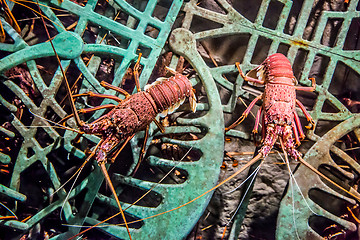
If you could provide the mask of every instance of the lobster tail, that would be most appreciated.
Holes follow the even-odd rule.
[[[185,100],[185,98],[189,98],[190,106],[194,113],[196,109],[196,98],[192,88],[192,86],[188,78],[180,74],[176,74],[176,75],[169,78],[158,78],[155,82],[150,85],[145,86],[145,91],[150,94],[156,105],[157,111],[163,117],[175,111]]]
[[[265,65],[268,69],[267,70],[269,80],[272,80],[273,78],[282,77],[293,79],[295,79],[292,68],[291,64],[287,57],[280,53],[276,53],[276,54],[271,55],[264,61],[262,65]]]
[[[294,75],[291,64],[287,57],[280,53],[275,53],[266,58],[259,66],[249,71],[246,75],[246,77],[254,78],[265,82],[278,84],[295,85],[298,83]],[[265,84],[259,84],[255,82],[249,82],[249,84],[254,85],[258,87],[263,87]]]

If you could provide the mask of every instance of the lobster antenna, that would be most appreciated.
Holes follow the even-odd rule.
[[[258,161],[262,158],[262,154],[260,153],[257,155],[243,166],[237,171],[233,174],[213,187],[202,194],[191,200],[177,207],[158,214],[153,215],[142,219],[136,220],[130,223],[138,222],[144,220],[149,219],[168,213],[179,209],[186,206],[202,197],[218,188],[236,176],[241,173],[249,167]]]
[[[65,87],[68,93],[69,97],[70,106],[74,115],[75,120],[78,125],[81,126],[83,125],[83,122],[81,121],[79,116],[76,110],[75,104],[73,100],[73,95],[70,88],[65,72],[62,66],[61,61],[56,51],[50,36],[48,29],[47,29],[43,15],[40,15],[42,20],[43,25],[50,43],[53,50],[58,63],[62,74],[64,78],[65,82]],[[39,10],[40,13],[41,11],[40,7],[38,1],[38,0],[36,0]]]
[[[60,210],[60,220],[64,220],[62,218],[61,212],[62,212],[65,205],[68,200],[77,180],[80,175],[81,172],[84,167],[85,164],[83,164],[87,162],[85,161],[75,174],[64,184],[58,189],[57,190],[57,191],[66,184],[69,180],[73,178],[73,176],[77,176],[76,177],[74,181],[69,190],[69,191],[64,200]]]
[[[40,14],[41,10],[38,0],[36,0],[36,1],[39,11],[43,25],[50,43],[55,55],[60,68],[60,69],[65,81],[65,86],[68,93],[70,100],[69,98],[70,106],[74,115],[76,123],[80,126],[84,125],[83,124],[79,117],[78,113],[77,113],[75,105],[73,100],[73,96],[64,70],[62,66],[61,61],[56,51],[52,41],[44,19],[44,17],[41,13]],[[80,174],[87,161],[94,155],[97,147],[96,147],[94,151],[93,151],[82,165],[80,169],[77,173],[75,180],[70,189],[69,193],[66,197],[64,202],[61,208],[60,213],[61,213],[66,202],[76,182],[76,181]],[[99,146],[99,144],[103,141],[100,141],[97,146]],[[60,218],[61,220],[61,216],[60,214]]]
[[[52,121],[41,116],[32,112],[30,109],[28,109],[30,113],[37,117],[50,123],[54,124],[54,126],[23,126],[25,127],[29,127],[27,128],[32,127],[55,127],[55,126],[59,128],[75,132],[80,134],[84,134],[84,132],[71,128],[64,126]]]
[[[125,226],[129,236],[130,240],[132,240],[131,233],[130,235],[130,230],[127,222],[126,217],[122,208],[116,192],[113,185],[111,181],[107,170],[105,164],[105,162],[103,162],[99,164],[102,172],[103,173],[108,186],[109,187],[113,195],[118,206],[122,217],[124,221]]]
[[[71,88],[71,90],[73,90],[77,83],[81,78],[83,75],[84,74],[80,73],[76,80],[74,82]],[[110,35],[110,31],[109,30],[107,34],[106,32],[100,41],[99,44],[100,44],[104,41],[108,34],[109,33]],[[91,63],[91,59],[96,55],[92,54],[89,59],[89,60],[86,64],[86,68]],[[60,100],[60,104],[61,106],[64,101],[68,96],[68,94],[67,93],[61,101]],[[114,21],[118,18],[121,11],[118,11],[114,19]],[[85,80],[87,80],[93,87],[92,83],[85,78]],[[94,89],[97,91],[98,91],[95,87]],[[115,39],[117,40],[116,37]]]
[[[4,0],[3,0],[1,5],[2,5],[3,10],[7,16],[11,20],[13,27],[16,32],[21,33],[21,29],[18,24],[14,16],[13,15],[11,10],[10,10],[8,5],[6,1]],[[3,36],[5,36],[4,30],[1,25],[2,31]]]
[[[285,163],[288,169],[288,170],[290,177],[290,185],[292,196],[292,214],[295,231],[297,238],[298,239],[300,240],[299,234],[297,228],[295,214],[294,208],[295,210],[294,194],[293,179],[297,186],[298,186],[296,180],[292,174],[292,172],[290,166],[288,157],[284,147],[284,146],[283,142],[280,136],[279,140],[280,140],[281,147],[285,157],[285,159],[283,158],[282,157],[278,151],[278,153],[281,158]],[[310,210],[310,211],[314,213],[315,212],[311,209],[303,195],[299,187],[299,191],[304,199],[307,206]],[[315,215],[317,215],[316,213]]]
[[[60,8],[52,7],[48,6],[44,4],[39,3],[40,6],[47,7],[47,8],[61,12],[67,13],[69,11]],[[18,2],[23,2],[27,3],[36,4],[32,1],[28,0],[17,0],[19,1],[14,0],[10,0],[10,1],[15,3],[18,4],[20,3]]]
[[[132,240],[132,239],[129,227],[127,222],[126,217],[122,208],[116,192],[114,187],[110,179],[110,177],[106,168],[105,163],[106,162],[98,162],[98,164],[102,172],[105,179],[107,185],[110,189],[118,207],[125,224],[130,240]],[[123,149],[128,142],[133,138],[134,134],[132,136],[128,137],[122,145],[120,149],[116,150],[113,157],[112,157],[114,161],[118,155]]]
[[[70,196],[71,192],[73,189],[77,180],[80,175],[81,172],[88,161],[94,156],[96,151],[98,147],[104,140],[100,140],[98,144],[96,145],[94,149],[86,159],[77,171],[62,185],[52,194],[54,194],[64,187],[75,175],[76,177],[72,185],[69,190],[63,203],[61,208],[60,213],[62,212],[65,205]],[[61,213],[60,215],[60,219],[62,220]]]
[[[229,220],[226,225],[227,226],[231,223],[234,218],[239,210],[243,202],[244,201],[247,194],[250,189],[252,184],[256,178],[257,175],[261,167],[264,162],[263,160],[259,165],[255,170],[255,171],[250,174],[245,180],[245,181],[242,182],[240,186],[237,187],[233,190],[229,192],[231,192],[235,191],[238,188],[244,183],[251,177],[252,178],[249,185],[246,189],[245,193],[244,193],[242,198],[232,216]]]
[[[45,18],[54,24],[66,31],[67,30],[63,27],[65,26],[60,25],[54,21],[53,21],[49,18],[41,13],[42,12],[37,11],[34,9],[20,2],[24,2],[33,3],[35,2],[23,0],[19,1],[11,0],[10,1],[14,2],[14,3],[24,7],[39,15],[40,15],[40,19],[41,17]],[[53,9],[59,11],[64,11],[64,10],[52,7],[47,6],[43,4],[38,3],[38,0],[37,3],[38,7],[39,5]]]
[[[294,193],[293,180],[290,176],[290,185],[292,196],[292,214],[294,226],[295,228],[295,232],[298,240],[300,240],[300,238],[297,228],[296,220],[295,215],[295,208]],[[286,154],[285,152],[284,150],[284,154]],[[307,203],[305,199],[306,205]],[[288,161],[287,162],[288,164]]]
[[[172,212],[188,205],[193,202],[194,202],[200,198],[213,191],[233,178],[261,159],[262,155],[260,152],[258,155],[257,155],[242,167],[237,171],[233,174],[213,187],[202,194],[191,200],[177,207],[148,217],[141,219],[135,220],[127,223],[129,224],[136,223],[145,220],[160,216],[164,214]],[[98,223],[91,227],[96,227],[105,222],[119,215],[121,213],[116,213],[116,214]],[[81,234],[86,232],[92,228],[88,228],[82,232],[70,238],[69,240],[73,239]],[[118,226],[124,225],[122,224],[115,224]]]
[[[195,201],[200,198],[219,187],[242,172],[247,168],[258,161],[259,161],[262,156],[262,154],[260,153],[252,159],[247,163],[240,169],[229,177],[224,180],[212,188],[195,198],[182,205],[164,212],[157,214],[141,219],[130,222],[129,223],[129,224],[134,223],[141,221],[159,216],[176,210],[186,206],[187,205]],[[360,200],[360,198],[355,195],[337,184],[320,172],[308,163],[306,162],[299,156],[298,160],[302,163],[317,174],[337,187],[357,199]],[[119,213],[93,226],[95,227],[105,222],[118,215]],[[121,224],[116,224],[119,225],[123,225]],[[84,232],[87,231],[86,229]],[[281,143],[281,138],[280,141]]]
[[[1,202],[0,201],[0,205],[1,205],[11,213],[16,219],[17,221],[18,218],[14,212]]]
[[[285,160],[280,153],[279,151],[278,154],[283,161],[287,166],[290,178],[292,180],[295,182],[295,186],[296,185],[298,190],[306,204],[308,208],[314,215],[318,215],[319,214],[315,213],[309,205],[299,186],[296,179],[293,174],[291,170],[290,165],[287,154],[286,155],[284,150],[283,153],[284,151]],[[282,141],[281,139],[279,140]],[[280,143],[283,144],[282,142]]]
[[[58,192],[60,190],[72,179],[78,174],[80,174],[80,173],[86,164],[91,158],[94,154],[90,154],[83,163],[73,175],[64,183],[50,195],[52,196]]]
[[[222,240],[224,239],[227,229],[230,224],[237,214],[245,199],[247,194],[251,187],[251,186],[256,178],[256,176],[260,169],[260,167],[263,163],[265,161],[262,161],[259,166],[255,169],[255,171],[250,174],[241,184],[241,185],[247,181],[251,176],[252,178],[249,185],[246,189],[244,194],[243,195],[241,200],[238,205],[236,209],[229,220],[228,221],[225,226],[223,232],[221,239]],[[237,189],[239,187],[238,185]],[[230,191],[231,192],[235,190]]]
[[[255,174],[256,176],[258,172],[259,171],[262,164],[262,161],[261,163],[248,177],[237,186],[233,189],[227,192],[225,192],[225,194],[229,194],[235,191],[239,188]]]
[[[185,158],[190,152],[193,148],[192,146],[184,155],[180,160],[176,162],[176,163],[160,180],[155,184],[145,193],[138,199],[129,206],[123,210],[125,211],[132,207],[133,206],[147,195],[154,189],[179,165]],[[103,223],[111,219],[120,214],[120,212],[112,216],[93,226],[89,226],[89,228],[81,232],[74,236],[69,239],[70,240],[86,232],[95,227],[96,227],[102,223]],[[73,225],[63,224],[64,226],[79,227],[85,227],[83,226]],[[134,222],[129,222],[132,223]]]
[[[299,161],[315,173],[319,176],[323,178],[330,183],[335,186],[339,189],[345,192],[356,199],[358,201],[360,201],[360,197],[356,195],[355,194],[356,190],[354,193],[351,192],[352,188],[350,188],[350,191],[344,188],[323,174],[315,168],[308,163],[300,156],[298,158]]]

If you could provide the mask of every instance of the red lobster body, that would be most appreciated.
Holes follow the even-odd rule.
[[[98,163],[105,162],[107,157],[114,147],[124,140],[130,137],[137,132],[142,130],[153,121],[159,113],[167,114],[172,112],[183,103],[186,97],[190,99],[192,109],[195,111],[196,102],[190,81],[184,76],[180,74],[176,75],[167,79],[163,78],[159,79],[152,84],[145,87],[146,91],[135,93],[121,102],[113,109],[108,113],[91,123],[81,126],[81,130],[89,134],[97,134],[102,136],[103,142],[98,146],[96,154],[96,159]]]
[[[314,91],[315,87],[315,82],[312,78],[313,87],[304,87],[296,86],[297,82],[292,69],[291,64],[287,58],[282,54],[276,53],[265,59],[265,61],[256,68],[250,71],[248,74],[244,75],[240,68],[238,62],[236,65],[242,77],[250,83],[259,86],[265,86],[265,91],[251,102],[249,106],[238,120],[227,129],[231,129],[240,123],[249,113],[251,109],[258,100],[262,99],[263,103],[258,112],[253,133],[257,133],[258,126],[260,121],[261,114],[263,113],[263,130],[262,145],[260,152],[263,157],[267,156],[273,147],[279,137],[282,139],[286,152],[296,160],[301,154],[295,149],[295,145],[300,143],[300,139],[304,138],[304,136],[298,115],[297,115],[295,106],[298,105],[305,115],[308,121],[314,126],[313,120],[305,108],[296,98],[296,90],[310,91]],[[293,136],[294,135],[296,143],[294,143]],[[257,78],[251,77],[256,76]]]
[[[286,124],[291,125],[294,119],[295,106],[296,98],[295,85],[296,81],[292,71],[291,65],[288,59],[284,55],[280,54],[274,54],[267,58],[262,64],[264,66],[266,75],[265,77],[266,81],[263,102],[265,121],[265,125],[271,123],[283,125]]]

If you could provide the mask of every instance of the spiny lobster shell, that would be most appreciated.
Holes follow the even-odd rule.
[[[289,85],[296,85],[297,81],[293,73],[293,70],[290,62],[287,57],[280,53],[275,53],[266,58],[259,66],[253,69],[246,74],[246,76],[253,77],[266,82],[264,83],[281,83]],[[259,84],[250,83],[250,84],[260,87],[264,86]]]
[[[283,124],[290,125],[294,121],[294,117],[296,98],[295,86],[289,86],[289,85],[269,83],[265,85],[264,99],[263,103],[265,114],[264,118],[265,124],[270,123],[285,125]]]
[[[161,116],[165,116],[169,113],[173,112],[184,102],[185,98],[189,98],[191,108],[195,113],[196,103],[196,99],[193,91],[192,86],[188,78],[181,74],[177,74],[169,78],[160,78],[152,84],[145,87],[145,91],[151,95],[156,104],[157,112],[161,114]]]
[[[98,162],[105,161],[106,157],[115,146],[135,133],[144,129],[153,121],[158,114],[165,115],[172,112],[182,104],[187,97],[189,100],[192,110],[195,111],[196,105],[196,101],[192,86],[188,78],[180,74],[176,74],[175,76],[168,78],[161,78],[157,80],[152,84],[145,87],[145,91],[136,93],[127,98],[116,106],[116,107],[99,119],[89,124],[84,125],[82,128],[83,132],[101,135],[104,140],[98,149],[96,158]]]
[[[264,69],[266,76],[269,82],[276,81],[276,79],[280,77],[283,78],[295,79],[295,78],[291,64],[287,57],[280,53],[276,53],[271,55],[266,59],[264,61],[261,65],[264,66]]]

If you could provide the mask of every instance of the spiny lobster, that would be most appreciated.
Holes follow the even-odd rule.
[[[97,110],[101,108],[109,108],[112,110],[93,122],[88,124],[81,121],[76,111],[68,116],[74,116],[82,133],[99,135],[102,138],[82,166],[94,156],[103,173],[107,183],[114,196],[123,218],[130,238],[131,236],[127,222],[120,203],[105,166],[107,162],[113,163],[123,147],[119,148],[120,143],[124,145],[138,132],[145,129],[152,121],[156,121],[156,117],[159,113],[162,117],[174,112],[188,97],[191,109],[194,113],[196,109],[196,98],[190,82],[186,76],[177,73],[169,78],[160,78],[150,85],[145,86],[145,91],[140,91],[132,95],[130,95],[120,88],[111,85],[105,82],[100,82],[103,87],[117,91],[125,95],[125,100],[112,96],[90,92],[80,94],[72,95],[69,87],[66,87],[71,100],[73,97],[86,96],[105,98],[109,98],[118,102],[118,105],[108,105],[80,110],[80,112],[85,113]],[[138,71],[141,54],[134,68],[134,78],[138,86]]]
[[[314,78],[310,78],[313,86],[309,87],[296,86],[297,81],[294,75],[290,61],[282,54],[278,53],[269,56],[257,67],[251,70],[245,75],[241,69],[239,63],[235,64],[241,77],[250,84],[257,86],[265,86],[264,92],[255,98],[249,105],[240,118],[227,128],[225,128],[226,132],[239,124],[246,118],[258,100],[262,100],[263,102],[256,115],[255,125],[252,132],[256,134],[258,130],[260,119],[262,116],[262,136],[261,145],[257,155],[235,173],[216,186],[219,186],[240,173],[261,159],[266,157],[272,149],[279,138],[281,148],[284,153],[288,170],[291,171],[289,164],[288,155],[302,163],[320,177],[326,180],[326,182],[330,183],[338,189],[353,197],[359,201],[360,199],[357,193],[352,188],[346,189],[335,182],[308,163],[304,161],[299,151],[295,149],[296,145],[300,145],[300,140],[305,138],[295,106],[298,106],[304,114],[309,124],[306,128],[314,130],[315,126],[315,122],[300,101],[296,99],[296,90],[308,91],[309,92],[315,91],[316,83]],[[226,230],[225,226],[224,235]]]
[[[63,69],[60,58],[56,51],[45,23],[44,17],[40,12],[40,16],[44,26],[47,36],[52,47],[64,79],[65,87],[69,100],[72,113],[61,121],[63,122],[71,117],[75,119],[78,129],[71,130],[81,134],[94,134],[99,136],[100,140],[75,174],[58,189],[56,191],[60,189],[75,176],[78,176],[85,165],[90,159],[95,158],[114,197],[121,214],[130,239],[132,239],[127,221],[119,200],[104,163],[113,163],[120,152],[130,139],[138,132],[147,128],[152,121],[158,124],[159,128],[162,128],[156,120],[157,115],[164,116],[175,111],[188,97],[191,109],[195,112],[196,106],[196,98],[191,83],[187,77],[178,73],[169,78],[159,78],[152,84],[145,87],[144,91],[140,91],[139,76],[141,53],[134,67],[133,73],[138,93],[131,95],[121,88],[111,85],[105,82],[100,82],[104,88],[111,89],[125,96],[124,100],[118,97],[90,92],[73,95],[66,76],[66,71]],[[112,99],[119,104],[108,104],[92,108],[82,109],[78,111],[75,106],[74,99],[81,96],[94,97]],[[109,109],[110,111],[93,122],[89,123],[84,122],[79,118],[79,113],[89,113],[102,109]],[[2,41],[2,34],[0,31],[0,41]],[[70,129],[65,126],[64,129]],[[38,4],[39,12],[41,11]]]
[[[315,79],[311,79],[312,83],[312,87],[295,86],[297,82],[294,76],[289,60],[283,54],[273,54],[266,59],[260,66],[250,71],[248,74],[244,75],[237,62],[236,65],[241,76],[247,81],[256,85],[265,85],[265,92],[253,100],[239,119],[225,130],[227,131],[239,124],[245,119],[256,102],[262,98],[263,104],[257,114],[255,126],[253,132],[256,133],[260,122],[261,113],[264,113],[263,122],[264,128],[262,146],[259,153],[252,159],[245,164],[238,170],[230,176],[220,182],[215,186],[193,199],[175,208],[147,217],[147,219],[151,218],[177,210],[190,204],[209,193],[213,191],[236,176],[261,159],[267,156],[279,137],[282,148],[290,155],[305,165],[321,177],[346,193],[359,200],[359,198],[351,192],[345,189],[320,172],[302,159],[301,155],[295,148],[296,144],[300,144],[300,140],[305,137],[301,127],[299,118],[294,108],[297,104],[303,112],[310,124],[307,128],[315,128],[315,123],[305,108],[296,98],[295,90],[311,91],[315,91]],[[120,214],[120,212],[96,224],[92,227],[96,227]],[[89,228],[74,236],[72,239],[91,229]],[[292,133],[295,137],[295,143],[293,142]],[[139,220],[132,222],[133,224]]]
[[[183,75],[177,74],[169,78],[160,78],[150,85],[145,86],[145,91],[139,92],[125,98],[125,100],[117,99],[120,103],[116,106],[111,106],[113,109],[108,113],[91,123],[86,124],[80,121],[80,130],[88,134],[99,134],[102,138],[101,143],[97,148],[95,156],[98,163],[107,162],[110,155],[117,155],[118,151],[111,153],[112,149],[124,140],[132,137],[135,133],[145,129],[155,119],[158,114],[165,116],[175,111],[185,100],[185,98],[189,98],[192,111],[196,110],[196,99],[190,81]],[[124,91],[103,82],[100,84],[107,88],[111,88],[120,92]],[[108,97],[97,94],[92,94],[92,96],[103,97]],[[115,158],[111,158],[112,163]],[[84,110],[83,112],[88,112],[88,110]]]
[[[240,74],[244,80],[256,86],[265,86],[265,91],[254,99],[238,120],[225,130],[233,129],[245,119],[258,100],[262,99],[263,103],[257,113],[253,133],[257,133],[262,112],[263,113],[262,124],[263,122],[262,141],[262,146],[259,151],[262,157],[266,157],[274,145],[279,136],[284,144],[286,152],[296,160],[301,154],[295,149],[295,145],[300,145],[300,140],[305,137],[295,107],[296,105],[300,107],[310,124],[307,128],[314,128],[315,124],[312,118],[300,101],[296,99],[296,90],[311,91],[315,91],[315,79],[311,77],[312,87],[308,87],[296,86],[297,82],[290,63],[288,59],[281,53],[276,53],[265,59],[263,63],[245,75],[241,69],[239,63],[236,64]],[[295,138],[295,144],[292,137],[293,133]]]
[[[257,101],[261,99],[264,102],[257,112],[253,133],[256,134],[258,129],[261,116],[262,116],[262,137],[261,146],[257,155],[231,176],[220,183],[218,187],[261,159],[266,157],[272,149],[279,138],[281,148],[284,153],[288,168],[290,170],[287,154],[291,156],[294,160],[297,160],[303,164],[319,176],[339,189],[347,193],[359,201],[360,198],[350,190],[344,188],[330,179],[308,163],[302,159],[301,153],[294,148],[299,145],[301,140],[305,137],[301,126],[300,121],[295,109],[296,105],[301,109],[309,123],[306,127],[313,130],[315,128],[315,124],[312,118],[300,101],[296,99],[296,90],[309,91],[314,91],[316,87],[316,83],[314,78],[310,78],[313,86],[309,87],[296,86],[297,81],[294,75],[290,61],[282,54],[276,53],[268,57],[257,67],[251,70],[245,76],[242,71],[239,62],[235,64],[242,78],[252,84],[258,86],[265,86],[264,92],[253,100],[237,121],[224,130],[228,131],[242,122],[247,116]],[[295,139],[294,143],[293,135]]]

